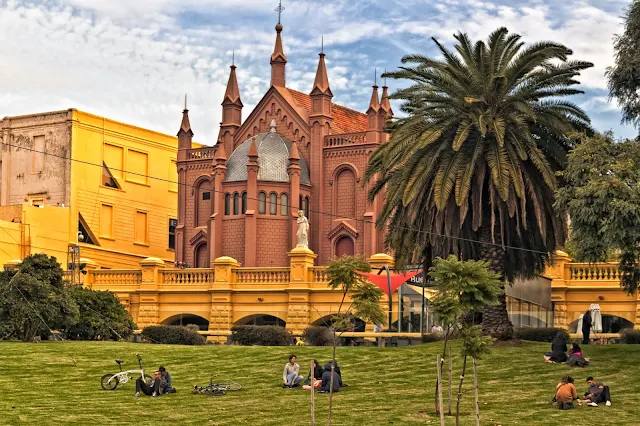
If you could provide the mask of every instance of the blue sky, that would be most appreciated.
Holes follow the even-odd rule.
[[[274,26],[277,21],[276,0],[33,0],[0,0],[0,26],[2,77],[0,96],[0,117],[74,108],[174,135],[179,127],[184,94],[188,92],[191,122],[198,142],[215,144],[221,114],[221,104],[233,49],[238,67],[238,79],[246,117],[268,88],[270,73],[269,59],[275,38]],[[579,77],[586,94],[573,100],[586,109],[599,130],[613,130],[618,137],[635,137],[637,129],[620,124],[620,111],[607,97],[605,71],[613,62],[612,36],[623,31],[621,16],[629,0],[531,0],[525,1],[489,0],[324,0],[285,0],[282,17],[284,48],[288,57],[287,86],[308,93],[313,82],[322,34],[334,101],[364,111],[368,103],[375,70],[396,69],[402,56],[409,53],[436,55],[431,36],[450,46],[456,30],[467,32],[473,39],[484,38],[497,27],[504,26],[522,35],[526,42],[552,40],[564,43],[575,52],[574,58],[593,62],[596,66]],[[407,84],[400,81],[388,81],[392,90]]]

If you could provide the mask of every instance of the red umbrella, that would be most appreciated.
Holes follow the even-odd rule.
[[[360,272],[360,274],[364,276],[372,283],[379,287],[383,292],[389,296],[388,283],[386,271],[379,275],[376,273],[372,273]],[[402,274],[391,274],[390,278],[391,280],[391,292],[395,293],[400,286],[413,277],[418,274],[422,272],[421,270],[411,272]]]

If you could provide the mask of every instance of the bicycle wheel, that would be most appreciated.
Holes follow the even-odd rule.
[[[117,376],[113,378],[110,383],[109,380],[115,375],[111,374],[106,374],[102,376],[101,381],[101,387],[105,390],[115,390],[117,387],[119,383],[118,377]]]
[[[242,389],[242,387],[239,383],[233,382],[220,382],[222,383],[218,383],[215,385],[227,391],[238,391]]]

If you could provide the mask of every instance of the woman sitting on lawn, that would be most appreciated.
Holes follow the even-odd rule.
[[[564,410],[570,409],[574,408],[573,403],[574,400],[577,400],[577,391],[574,384],[574,379],[570,376],[565,376],[562,380],[557,386],[554,400],[557,404],[559,409]]]
[[[313,377],[311,377],[311,373],[305,380],[305,384],[302,388],[306,390],[314,389],[320,387],[322,381],[323,369],[319,365],[317,360],[313,360],[313,364],[314,368],[313,373]]]
[[[303,379],[299,374],[300,366],[296,362],[297,356],[292,354],[289,358],[289,362],[284,366],[283,375],[283,387],[290,388],[298,386]]]
[[[545,362],[552,363],[563,363],[567,361],[567,345],[564,333],[562,332],[558,332],[552,343],[551,347],[552,351],[544,354]]]
[[[584,367],[589,365],[590,358],[584,358],[582,351],[578,343],[572,343],[572,347],[568,353],[568,358],[566,362],[569,366],[573,366]]]

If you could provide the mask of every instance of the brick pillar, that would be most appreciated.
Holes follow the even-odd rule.
[[[150,325],[157,325],[159,322],[159,297],[158,290],[160,279],[159,274],[160,269],[165,269],[165,262],[158,258],[151,257],[142,260],[140,263],[142,272],[141,282],[139,292],[140,297],[139,312],[137,316],[137,324],[141,329]]]
[[[554,305],[554,327],[566,329],[569,323],[566,300],[566,295],[568,287],[567,282],[569,278],[567,275],[568,265],[572,259],[563,251],[557,250],[554,254],[554,260],[553,265],[547,268],[545,275],[551,279],[552,295],[552,301]]]
[[[309,325],[309,314],[311,309],[310,290],[312,278],[310,268],[314,267],[314,261],[317,255],[307,248],[297,247],[288,253],[290,260],[290,281],[288,290],[288,303],[287,328],[294,333],[300,333]]]
[[[233,302],[232,304],[233,285],[236,281],[236,270],[240,265],[236,260],[230,257],[224,256],[218,258],[213,261],[214,275],[214,280],[211,284],[209,290],[211,297],[211,307],[209,319],[209,331],[229,331],[233,324]],[[213,339],[223,343],[228,339],[223,336],[218,336]]]

